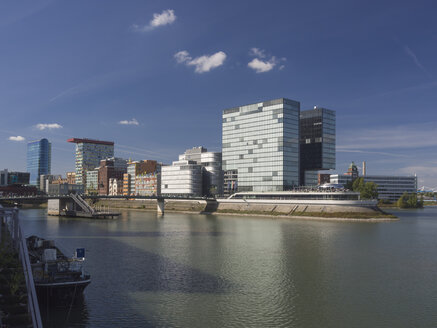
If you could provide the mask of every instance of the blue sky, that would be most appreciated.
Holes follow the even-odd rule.
[[[352,159],[357,163],[366,160],[369,174],[418,174],[420,185],[437,187],[437,111],[437,26],[435,1],[122,1],[26,1],[4,0],[0,2],[0,169],[25,170],[26,142],[46,136],[52,143],[52,172],[61,174],[74,169],[74,145],[66,142],[68,137],[84,137],[115,141],[117,156],[138,159],[157,159],[169,163],[187,148],[203,145],[210,150],[221,150],[221,114],[223,109],[274,98],[285,97],[300,101],[302,110],[316,105],[337,110],[337,172],[344,172]]]

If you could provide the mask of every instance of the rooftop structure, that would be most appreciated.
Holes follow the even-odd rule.
[[[98,144],[105,145],[110,145],[114,146],[114,142],[110,141],[104,141],[91,139],[71,138],[67,140],[67,142],[79,144],[80,143]]]

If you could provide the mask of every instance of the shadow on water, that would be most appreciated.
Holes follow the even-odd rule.
[[[85,299],[82,294],[82,296],[76,297],[74,302],[70,304],[66,304],[46,303],[40,304],[40,310],[43,322],[44,327],[48,328],[75,327],[87,327],[89,322],[89,313]]]
[[[126,292],[166,292],[189,293],[223,293],[227,291],[231,288],[231,283],[223,278],[206,273],[198,269],[177,262],[169,259],[163,256],[134,247],[110,238],[110,246],[104,244],[94,245],[95,252],[100,255],[99,263],[105,266],[105,274],[106,278],[111,277],[111,285]],[[84,245],[90,240],[85,238]],[[89,262],[94,261],[89,255]],[[108,265],[108,263],[113,263],[117,265]]]

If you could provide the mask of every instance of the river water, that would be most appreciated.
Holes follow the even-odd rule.
[[[166,213],[164,218],[157,218],[155,213],[138,211],[124,211],[117,220],[70,219],[48,216],[45,210],[30,209],[20,211],[24,232],[55,240],[58,245],[70,255],[78,247],[86,247],[87,263],[86,267],[93,280],[86,290],[84,300],[68,308],[41,308],[45,327],[334,327],[437,327],[437,208],[430,207],[422,210],[393,211],[401,220],[385,223],[314,221],[256,217],[219,216]]]

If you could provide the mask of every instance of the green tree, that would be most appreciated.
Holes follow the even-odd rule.
[[[373,182],[366,182],[360,191],[360,195],[361,199],[377,199],[378,197],[377,185]]]
[[[355,179],[352,184],[352,190],[357,192],[361,192],[363,190],[364,186],[364,178],[362,177]]]
[[[417,194],[418,193],[413,193],[409,194],[405,191],[402,196],[398,199],[397,204],[398,207],[403,208],[419,208],[423,207],[423,199],[418,199]]]
[[[355,179],[352,184],[352,190],[360,193],[360,198],[363,199],[377,199],[378,195],[377,189],[377,185],[373,182],[364,182],[364,178],[360,177]]]

